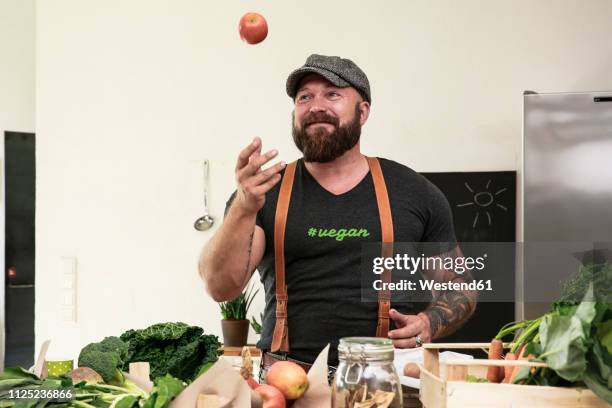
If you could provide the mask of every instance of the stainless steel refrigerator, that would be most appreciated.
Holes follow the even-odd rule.
[[[525,297],[524,317],[530,318],[545,312],[560,292],[559,280],[576,270],[589,257],[609,257],[612,238],[612,92],[568,93],[555,93],[543,94],[532,92],[524,92],[523,148],[524,160],[523,187],[523,235],[525,260],[519,290]]]

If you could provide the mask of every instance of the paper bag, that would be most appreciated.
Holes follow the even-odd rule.
[[[327,364],[330,345],[328,344],[321,352],[316,359],[313,365],[308,372],[309,387],[302,397],[295,401],[292,407],[295,408],[331,408],[331,388],[328,383],[328,366]]]
[[[251,395],[250,388],[237,371],[232,368],[231,364],[221,358],[203,374],[196,379],[177,396],[170,404],[170,408],[196,408],[199,394],[210,394],[218,396],[219,408],[251,408]]]

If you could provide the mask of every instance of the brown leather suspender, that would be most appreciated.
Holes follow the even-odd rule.
[[[387,258],[393,256],[393,245],[394,237],[392,217],[389,200],[388,193],[380,165],[379,161],[373,157],[367,157],[373,179],[382,233],[382,257]],[[387,337],[389,329],[390,292],[386,284],[385,289],[378,292],[378,319],[376,337]],[[391,280],[391,271],[385,268],[381,277],[383,283],[389,283]]]
[[[285,281],[285,265],[284,250],[286,222],[297,162],[292,162],[287,165],[281,184],[276,208],[274,232],[275,267],[276,289],[276,320],[271,347],[271,352],[289,352],[288,321],[287,310],[288,296]],[[382,256],[387,257],[392,256],[392,244],[394,239],[392,218],[388,194],[379,161],[373,157],[366,157],[369,165],[373,180],[378,208],[382,233]],[[390,294],[389,290],[379,291],[377,337],[387,337],[389,325]],[[382,281],[387,283],[391,281],[391,274],[390,270],[385,270],[381,277]]]
[[[295,161],[287,165],[281,184],[277,204],[275,215],[274,238],[275,264],[276,298],[276,320],[271,347],[271,351],[289,351],[287,309],[288,296],[285,281],[285,261],[284,254],[285,232],[287,217],[291,195],[297,162]]]

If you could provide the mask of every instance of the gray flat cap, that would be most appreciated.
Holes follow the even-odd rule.
[[[293,71],[287,79],[286,86],[287,94],[294,100],[298,89],[297,88],[302,78],[309,73],[315,73],[320,75],[338,87],[354,87],[367,102],[371,103],[370,88],[369,82],[366,75],[353,61],[336,56],[327,56],[316,54],[312,54],[307,59],[303,66]]]

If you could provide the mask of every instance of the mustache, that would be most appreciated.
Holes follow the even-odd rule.
[[[302,127],[304,128],[309,125],[315,123],[328,123],[333,125],[337,128],[339,126],[339,122],[338,118],[333,117],[324,112],[314,112],[305,117],[302,122]]]
[[[308,162],[315,162],[324,163],[329,162],[339,157],[354,146],[359,142],[361,132],[360,111],[356,105],[353,119],[341,126],[339,124],[340,120],[330,116],[325,112],[320,112],[312,113],[306,116],[299,121],[304,125],[298,128],[295,119],[295,111],[292,115],[292,132],[293,140],[296,146],[303,154],[304,160]],[[312,136],[307,133],[306,126],[316,122],[331,123],[336,128],[330,133],[322,129],[315,129]],[[324,135],[330,137],[320,137]]]

